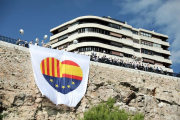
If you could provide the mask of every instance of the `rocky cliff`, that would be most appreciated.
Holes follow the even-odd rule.
[[[145,115],[145,119],[158,120],[179,120],[180,116],[180,80],[177,78],[161,75],[151,74],[147,72],[131,71],[129,69],[91,62],[90,68],[89,79],[87,90],[86,94],[80,102],[75,108],[71,108],[64,105],[59,105],[57,106],[50,101],[46,97],[41,95],[35,83],[31,63],[30,55],[28,49],[17,46],[7,44],[0,44],[0,114],[7,114],[5,119],[13,120],[40,119],[44,120],[47,119],[53,120],[57,119],[68,120],[68,119],[72,120],[77,119],[78,116],[83,117],[83,112],[96,105],[102,101],[106,101],[110,97],[116,97],[117,99],[115,106],[117,106],[121,109],[134,113],[138,111],[143,113]]]

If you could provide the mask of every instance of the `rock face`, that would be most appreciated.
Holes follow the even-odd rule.
[[[31,62],[30,56],[29,52],[27,52],[10,47],[0,45],[0,112],[2,114],[7,114],[5,119],[13,120],[26,119],[34,119],[43,120],[48,119],[53,120],[57,119],[68,120],[74,120],[79,118],[83,116],[83,112],[96,105],[102,101],[106,101],[110,97],[116,97],[117,99],[115,106],[119,106],[119,109],[124,109],[134,114],[138,111],[143,113],[145,115],[145,119],[158,120],[178,120],[180,117],[180,81],[176,78],[159,76],[155,75],[151,75],[147,73],[131,72],[126,70],[116,69],[110,68],[106,66],[95,64],[91,62],[90,69],[88,85],[86,94],[80,102],[75,108],[71,108],[64,105],[59,105],[57,106],[44,96],[42,96],[37,87],[34,79]]]

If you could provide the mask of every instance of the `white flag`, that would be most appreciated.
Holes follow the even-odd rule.
[[[81,55],[69,52],[59,50],[40,47],[38,46],[30,45],[30,50],[32,65],[34,73],[35,80],[38,87],[42,94],[46,96],[53,102],[57,105],[58,104],[63,104],[67,105],[71,107],[75,107],[77,105],[84,95],[86,91],[88,79],[89,69],[90,58],[89,56]]]

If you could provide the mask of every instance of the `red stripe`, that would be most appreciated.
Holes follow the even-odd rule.
[[[55,76],[54,71],[54,58],[52,58],[52,76],[54,77]]]
[[[59,64],[59,60],[57,60],[57,77],[60,77],[60,71]]]
[[[43,74],[45,74],[44,61],[44,60],[43,58],[42,65],[42,70]]]
[[[64,74],[61,76],[74,79],[79,80],[81,81],[82,79],[82,77],[80,77],[72,75],[66,74]]]
[[[74,62],[69,60],[66,60],[62,62],[62,64],[73,65],[74,66],[78,66],[79,68],[79,65],[78,64]]]
[[[47,75],[50,75],[49,69],[50,71],[49,66],[49,57],[45,59],[47,59]]]

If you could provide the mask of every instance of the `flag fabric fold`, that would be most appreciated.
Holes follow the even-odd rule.
[[[36,83],[41,93],[47,97],[53,102],[57,105],[59,104],[63,104],[67,105],[71,107],[75,107],[77,105],[84,95],[86,91],[88,79],[90,58],[89,56],[81,55],[69,52],[53,49],[46,48],[32,45],[30,45],[30,49],[31,59],[34,75]]]

